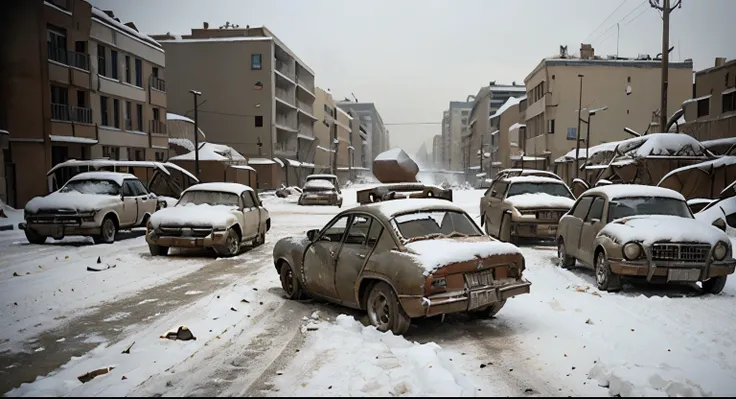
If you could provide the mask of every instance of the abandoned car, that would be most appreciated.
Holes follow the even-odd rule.
[[[170,247],[212,248],[219,254],[225,256],[233,256],[239,253],[242,245],[249,245],[257,246],[263,244],[271,223],[269,213],[263,206],[255,192],[248,186],[236,183],[202,183],[190,187],[183,192],[176,206],[160,210],[152,216],[147,224],[146,240],[152,255],[157,256],[167,255]]]
[[[70,179],[58,190],[44,197],[35,197],[25,205],[25,222],[20,224],[29,242],[35,244],[43,244],[49,236],[59,240],[66,236],[92,236],[95,243],[113,243],[118,231],[144,225],[151,215],[166,204],[147,189],[136,176],[124,173],[108,172],[85,172],[76,175]]]
[[[369,188],[361,190],[357,192],[357,199],[359,204],[365,204],[396,199],[419,198],[435,198],[453,201],[452,190],[432,185],[426,185],[422,183],[414,182],[416,183],[396,183],[382,184]]]
[[[336,175],[310,175],[307,178],[298,201],[298,205],[335,205],[341,208],[343,200],[339,188],[338,181]]]
[[[555,178],[538,176],[518,176],[495,180],[493,185],[484,194],[480,201],[481,226],[485,226],[486,233],[503,241],[515,241],[521,238],[542,238],[554,239],[557,235],[557,226],[560,219],[570,208],[574,202],[574,197],[568,186],[562,181]]]
[[[524,259],[516,246],[487,237],[462,209],[445,200],[415,198],[386,201],[360,206],[341,212],[322,228],[308,231],[305,237],[287,237],[277,242],[273,251],[274,265],[280,276],[282,286],[289,298],[317,297],[346,306],[367,311],[370,322],[380,330],[402,334],[408,330],[411,319],[457,312],[466,312],[479,317],[491,317],[501,309],[508,298],[529,292],[531,283],[523,278]]]
[[[594,269],[597,286],[600,290],[616,291],[622,289],[622,279],[626,278],[643,280],[654,283],[670,283],[701,282],[703,291],[717,294],[723,289],[728,275],[733,273],[736,262],[733,258],[731,244],[727,235],[717,227],[695,219],[682,195],[672,190],[653,186],[613,184],[588,190],[578,199],[573,207],[560,221],[557,240],[559,262],[562,267],[572,267],[577,260],[587,267]]]

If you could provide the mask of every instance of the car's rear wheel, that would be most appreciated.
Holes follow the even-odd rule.
[[[606,257],[605,253],[601,252],[597,254],[596,259],[595,269],[596,281],[598,289],[613,292],[621,290],[622,287],[620,277],[612,272],[610,268],[610,265]]]
[[[96,244],[105,243],[113,243],[117,232],[117,227],[112,217],[106,216],[103,221],[100,228],[100,234],[92,238]]]
[[[467,312],[471,317],[478,318],[490,318],[494,316],[505,306],[506,300],[502,300],[502,301],[494,303],[486,307],[479,310],[474,310]]]
[[[717,277],[713,277],[708,280],[702,281],[702,288],[704,292],[712,294],[719,294],[724,288],[727,280],[727,276],[719,276]]]
[[[572,268],[575,264],[575,258],[567,255],[566,248],[563,240],[560,238],[558,245],[558,265],[563,268]]]
[[[166,256],[168,253],[170,247],[151,244],[149,244],[149,250],[152,256]]]
[[[410,326],[410,319],[403,310],[400,305],[396,294],[392,288],[384,282],[377,282],[371,289],[366,305],[369,319],[372,325],[382,332],[391,331],[396,335],[400,335],[406,332]]]
[[[43,244],[47,241],[47,236],[42,235],[29,228],[25,228],[25,235],[30,244]]]
[[[287,262],[283,262],[280,269],[280,279],[282,287],[286,293],[288,299],[294,300],[298,300],[304,297],[299,281],[295,274],[291,265]]]

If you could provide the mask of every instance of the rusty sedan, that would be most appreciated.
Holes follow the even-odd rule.
[[[408,330],[411,319],[450,313],[467,312],[476,317],[491,317],[500,311],[508,298],[529,292],[531,283],[522,277],[525,266],[523,257],[516,246],[485,236],[469,215],[448,200],[411,198],[385,201],[360,206],[341,212],[322,228],[308,231],[305,237],[288,237],[278,241],[273,250],[274,265],[280,276],[282,286],[290,299],[297,299],[307,296],[319,298],[353,308],[367,311],[370,322],[380,330],[401,334]]]

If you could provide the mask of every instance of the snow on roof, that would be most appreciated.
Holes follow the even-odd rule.
[[[397,159],[402,152],[402,149],[398,147],[395,147],[391,149],[381,153],[376,156],[375,160],[393,160]]]
[[[548,183],[563,184],[565,183],[556,178],[552,177],[540,176],[529,175],[525,176],[521,176],[509,177],[503,179],[509,183]]]
[[[193,152],[195,147],[194,144],[191,140],[184,138],[174,138],[170,137],[167,143],[177,145],[185,149]]]
[[[673,190],[661,187],[635,184],[612,184],[593,188],[585,192],[585,194],[590,193],[602,194],[608,196],[610,200],[635,197],[659,197],[677,199],[685,201],[685,198],[679,193]]]
[[[311,179],[313,180],[309,180],[305,183],[304,188],[314,188],[326,190],[334,190],[335,186],[328,180],[324,179]]]
[[[192,119],[188,118],[188,117],[173,113],[169,113],[167,112],[166,116],[167,120],[180,120],[192,123],[193,125],[194,121]]]
[[[124,179],[133,179],[138,180],[137,176],[127,173],[109,172],[97,171],[89,172],[80,173],[72,177],[69,181],[84,180],[110,180],[115,182],[119,185],[122,185]]]
[[[500,107],[496,110],[497,111],[488,118],[490,119],[497,117],[498,117],[511,107],[520,103],[521,99],[513,97],[509,97],[507,101]]]
[[[646,157],[652,155],[702,155],[705,153],[703,145],[693,137],[686,134],[676,133],[653,133],[644,136],[628,139],[618,143],[617,151],[622,154],[626,154],[635,157]],[[680,153],[688,147],[692,149],[685,154]]]
[[[711,140],[701,141],[701,144],[707,148],[710,148],[715,146],[724,145],[728,145],[728,146],[736,144],[736,136],[732,137],[729,137]]]
[[[575,202],[573,198],[552,195],[545,193],[539,192],[537,193],[529,193],[508,197],[505,201],[518,208],[544,208],[548,207],[553,208],[563,208],[568,209],[572,207]]]
[[[711,96],[713,95],[709,94],[707,95],[706,95],[699,97],[685,100],[682,104],[683,105],[685,105],[694,102],[711,98]]]
[[[186,43],[209,42],[231,42],[254,41],[269,41],[273,40],[273,37],[259,36],[241,36],[227,37],[205,38],[190,38],[184,39],[176,35],[174,39],[164,39],[160,40],[161,42],[172,43]]]
[[[673,170],[669,172],[659,181],[658,185],[661,185],[665,180],[674,175],[682,172],[687,170],[696,169],[694,168],[702,169],[708,171],[713,168],[718,168],[732,165],[736,164],[736,156],[722,156],[722,157],[707,161],[689,165],[684,166]]]
[[[333,174],[312,174],[307,176],[307,179],[337,179],[337,176]]]
[[[98,140],[94,139],[74,136],[54,135],[49,135],[50,140],[53,142],[80,143],[78,144],[94,144],[98,143]]]
[[[253,165],[267,165],[273,164],[277,163],[273,160],[265,158],[251,158],[248,160],[248,164]],[[280,165],[283,166],[283,164]]]
[[[397,215],[422,209],[431,209],[448,210],[464,212],[461,208],[449,201],[437,199],[413,198],[407,198],[409,199],[404,199],[385,201],[366,205],[364,206],[375,208],[380,212],[384,214],[387,218],[391,218]]]
[[[509,157],[513,160],[521,160],[523,157],[523,160],[528,161],[536,161],[543,160],[547,159],[543,157],[527,156],[514,155],[514,156]]]
[[[255,172],[255,169],[249,166],[245,165],[231,165],[230,167],[237,169],[246,170]]]
[[[332,150],[318,145],[317,148],[317,149],[328,152],[335,152],[335,150]]]
[[[203,183],[192,185],[183,192],[196,191],[207,191],[222,192],[231,193],[239,195],[244,191],[253,191],[253,189],[249,186],[237,183],[221,182],[212,182],[208,183]]]
[[[143,42],[148,45],[157,49],[158,50],[163,52],[161,45],[148,35],[139,32],[109,16],[102,10],[96,7],[92,6],[92,16],[106,23],[128,35]]]
[[[207,142],[200,145],[199,151],[199,161],[233,161],[246,160],[243,156],[229,146]],[[195,152],[191,150],[191,152],[170,158],[170,160],[195,160]]]
[[[512,244],[504,242],[496,241],[484,236],[473,241],[453,239],[432,239],[416,241],[406,244],[406,248],[412,252],[419,262],[417,263],[425,269],[424,275],[428,275],[443,266],[450,264],[484,258],[497,255],[518,254],[520,249]]]
[[[301,162],[295,160],[289,159],[287,157],[286,161],[288,162],[289,166],[296,167],[297,167],[301,166]]]
[[[284,166],[284,164],[281,159],[277,158],[273,158],[273,161],[278,164],[279,164],[279,166],[283,168]]]
[[[0,134],[4,134],[9,135],[9,132],[6,130],[0,129]]]
[[[736,86],[735,86],[724,90],[724,91],[721,92],[722,95],[725,95],[736,92]]]
[[[613,237],[617,242],[624,243],[631,241],[641,242],[645,245],[650,245],[657,242],[684,242],[707,243],[714,246],[718,241],[729,242],[728,236],[722,231],[715,227],[695,219],[666,215],[646,215],[623,218],[607,224],[598,234]]]
[[[516,130],[516,129],[525,128],[526,126],[525,124],[515,123],[509,127],[509,132]]]

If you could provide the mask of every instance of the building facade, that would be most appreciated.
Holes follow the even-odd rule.
[[[357,114],[360,124],[364,127],[367,137],[365,150],[364,154],[368,164],[367,167],[372,168],[372,162],[376,155],[389,149],[389,133],[384,124],[383,120],[374,103],[348,102],[337,102],[336,106],[349,113],[352,112]]]
[[[660,91],[661,61],[643,55],[635,59],[614,58],[604,59],[595,56],[592,48],[588,47],[581,52],[586,58],[571,58],[565,54],[558,58],[544,58],[526,78],[527,102],[525,113],[526,134],[524,151],[526,155],[544,159],[545,167],[550,168],[554,159],[568,152],[576,146],[579,104],[582,103],[581,119],[587,121],[588,115],[587,111],[608,107],[591,116],[590,137],[590,146],[630,138],[629,134],[624,132],[625,126],[640,132],[648,131],[655,132],[660,130],[655,122],[660,106]],[[667,115],[671,115],[692,94],[692,60],[681,62],[669,62],[668,106]],[[585,140],[587,133],[586,123],[581,123],[579,138]],[[582,82],[582,102],[580,94],[581,78]],[[581,148],[586,147],[583,140]]]
[[[443,137],[441,134],[433,136],[432,148],[432,152],[431,156],[433,164],[433,168],[441,170],[444,169],[443,158],[442,160],[443,152]]]
[[[448,170],[455,171],[464,170],[465,158],[465,154],[463,150],[463,139],[469,135],[470,129],[470,120],[471,110],[473,106],[473,102],[465,102],[451,101],[448,110],[443,113],[443,126],[445,138],[444,161]]]
[[[336,146],[333,142],[334,136],[334,132],[337,127],[335,120],[336,108],[335,103],[331,94],[316,86],[315,94],[316,98],[314,105],[314,113],[317,120],[314,130],[316,140],[315,169],[316,172],[331,172],[335,161]]]
[[[731,60],[727,62],[725,58],[717,57],[713,67],[702,70],[695,73],[694,98],[683,102],[685,124],[679,129],[702,141],[727,138],[736,136],[736,60]]]
[[[500,170],[511,167],[511,155],[518,155],[518,132],[524,120],[520,119],[519,104],[527,97],[523,96],[518,98],[514,97],[509,97],[506,102],[489,117],[489,121],[491,132],[490,137],[489,158],[484,161],[485,165],[483,169],[489,171],[488,176],[493,176]],[[512,148],[512,142],[515,148]]]

